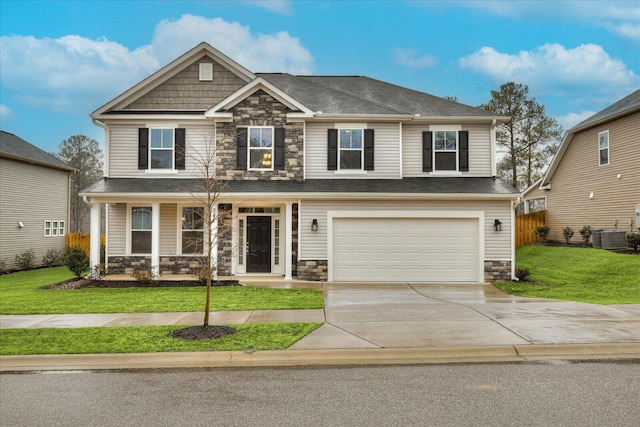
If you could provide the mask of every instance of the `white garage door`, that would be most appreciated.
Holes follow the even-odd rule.
[[[429,282],[478,282],[479,263],[478,220],[463,218],[333,218],[333,251],[332,260],[334,281],[406,281]]]

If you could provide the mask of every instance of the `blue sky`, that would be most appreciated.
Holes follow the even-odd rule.
[[[142,1],[56,1],[0,0],[0,129],[11,132],[48,151],[56,151],[59,143],[70,136],[83,133],[103,143],[102,130],[92,124],[88,114],[203,40],[255,72],[284,72],[323,75],[364,75],[440,96],[456,96],[463,104],[476,105],[489,101],[491,91],[510,81],[529,85],[531,95],[547,108],[547,113],[568,128],[640,87],[640,0],[617,1],[397,1]]]

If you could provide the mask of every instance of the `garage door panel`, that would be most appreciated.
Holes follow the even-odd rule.
[[[340,281],[358,280],[379,281],[477,281],[479,261],[478,232],[479,223],[478,219],[440,218],[334,218],[333,223],[333,279]]]

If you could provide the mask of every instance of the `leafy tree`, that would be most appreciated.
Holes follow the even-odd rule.
[[[542,176],[542,171],[557,149],[558,143],[562,135],[562,128],[556,120],[547,116],[543,105],[538,104],[535,98],[529,98],[528,94],[529,90],[527,85],[510,82],[501,86],[499,91],[491,91],[491,100],[479,107],[498,114],[511,117],[509,121],[499,126],[496,132],[496,140],[499,147],[505,149],[506,154],[499,162],[497,166],[499,176],[509,181],[516,187],[523,189],[529,186]]]
[[[71,217],[69,231],[73,233],[89,233],[90,212],[89,208],[78,195],[78,193],[100,179],[103,174],[102,151],[97,141],[84,135],[74,135],[60,143],[58,147],[59,151],[52,154],[78,170],[72,177],[71,190],[71,201],[70,205]]]

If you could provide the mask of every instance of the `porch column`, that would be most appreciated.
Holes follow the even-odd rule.
[[[219,208],[218,203],[214,203],[212,207],[211,218],[211,230],[210,230],[212,242],[211,249],[211,271],[213,272],[212,279],[217,280],[218,276],[217,266],[218,260],[218,248],[219,246],[218,241],[219,237],[218,224],[219,219],[218,214],[218,210]]]
[[[160,239],[160,203],[156,202],[152,204],[152,220],[151,243],[151,271],[153,279],[158,279],[160,275],[159,257]]]
[[[292,280],[292,215],[292,202],[285,202],[285,265],[285,280]]]
[[[100,262],[100,216],[101,204],[95,202],[91,204],[90,219],[90,276],[96,278],[99,276],[100,272],[99,268]]]

